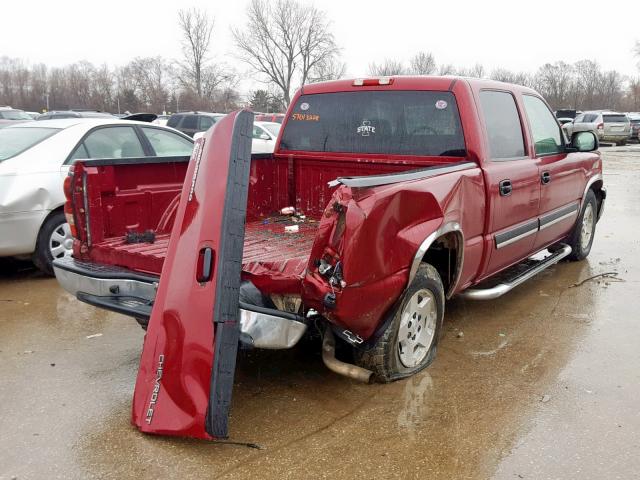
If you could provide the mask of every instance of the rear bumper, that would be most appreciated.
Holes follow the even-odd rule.
[[[139,274],[123,268],[104,266],[79,261],[72,258],[62,258],[54,261],[53,267],[57,280],[63,288],[80,300],[97,307],[138,318],[150,318],[151,312],[159,281],[157,277]],[[286,312],[243,304],[239,311],[241,339],[244,343],[257,348],[272,349],[285,349],[293,347],[307,330],[307,325],[302,317]]]
[[[607,142],[616,142],[626,140],[628,140],[630,137],[629,131],[624,133],[617,134],[608,133],[604,133],[602,137],[601,138],[602,141]]]

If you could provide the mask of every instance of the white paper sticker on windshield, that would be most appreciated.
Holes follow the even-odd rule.
[[[305,111],[309,109],[309,104],[305,102],[303,102],[302,104],[301,102],[300,109],[304,111]]]
[[[440,110],[442,110],[446,108],[448,104],[447,103],[447,102],[443,100],[440,100],[436,102],[435,107]]]

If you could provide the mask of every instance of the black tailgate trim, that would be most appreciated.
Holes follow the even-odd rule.
[[[228,419],[231,402],[238,346],[240,336],[239,309],[239,294],[241,275],[249,176],[250,172],[253,114],[247,110],[239,112],[234,122],[223,213],[220,228],[221,233],[216,270],[216,294],[213,315],[215,334],[214,360],[211,375],[209,402],[205,423],[205,430],[215,438],[228,438]]]

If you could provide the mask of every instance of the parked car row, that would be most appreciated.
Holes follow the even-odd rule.
[[[630,139],[638,140],[638,132],[640,129],[640,114],[634,113],[625,113],[606,110],[583,111],[569,110],[557,110],[555,114],[557,118],[568,138],[574,133],[584,131],[593,131],[598,137],[599,141],[619,145],[624,145]]]
[[[38,268],[47,273],[52,274],[52,259],[70,255],[73,241],[63,208],[64,201],[63,182],[71,165],[78,159],[126,159],[126,163],[142,163],[148,157],[190,157],[193,147],[193,139],[173,129],[142,122],[122,120],[113,118],[76,118],[17,123],[0,129],[0,232],[0,257],[12,256],[31,257]]]

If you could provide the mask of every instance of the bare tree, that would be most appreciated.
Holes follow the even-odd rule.
[[[412,74],[421,75],[433,75],[436,71],[436,64],[434,56],[430,53],[420,52],[413,56],[410,60],[410,70]]]
[[[282,91],[284,100],[288,104],[290,100],[292,88],[296,82],[305,83],[313,69],[337,55],[338,50],[324,13],[311,6],[304,6],[295,0],[278,0],[274,3],[264,0],[252,0],[247,10],[247,23],[244,30],[233,29],[233,34],[240,58],[246,62],[252,69],[265,77],[267,81],[273,83]]]
[[[441,64],[438,70],[438,75],[442,76],[447,75],[452,75],[456,74],[456,68],[451,64]]]
[[[369,75],[376,76],[381,76],[404,75],[407,71],[402,61],[386,58],[382,63],[378,64],[374,62],[369,64],[368,71]]]
[[[202,76],[210,45],[212,31],[214,24],[214,19],[209,17],[205,11],[195,8],[183,9],[178,12],[179,25],[183,35],[183,52],[184,58],[183,65],[183,83],[193,88],[198,96],[202,96]]]
[[[317,63],[310,71],[307,80],[309,83],[313,83],[323,81],[336,80],[344,77],[346,73],[346,64],[336,57],[332,57]]]

